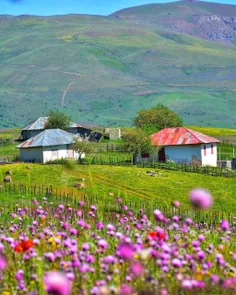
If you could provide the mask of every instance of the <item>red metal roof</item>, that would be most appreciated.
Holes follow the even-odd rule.
[[[166,128],[152,135],[152,144],[154,145],[161,146],[182,145],[190,145],[208,143],[215,143],[220,142],[219,140],[214,138],[198,132],[184,127],[177,127],[175,128]]]

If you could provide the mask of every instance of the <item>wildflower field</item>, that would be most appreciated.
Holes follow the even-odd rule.
[[[116,294],[126,295],[141,294],[235,294],[236,288],[236,252],[235,219],[207,223],[201,220],[201,214],[212,214],[210,209],[214,200],[208,192],[200,189],[191,191],[186,200],[193,207],[191,217],[184,217],[181,202],[173,201],[171,211],[164,212],[156,208],[147,214],[146,209],[129,207],[123,199],[115,196],[113,199],[114,209],[109,208],[107,200],[98,201],[87,198],[57,198],[53,196],[32,198],[28,196],[16,199],[4,204],[1,208],[0,261],[1,294],[5,295],[22,294],[39,295],[43,294],[58,295],[97,294],[101,295]]]

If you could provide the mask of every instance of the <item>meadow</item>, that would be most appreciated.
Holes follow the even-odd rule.
[[[206,294],[219,295],[234,294],[236,290],[236,250],[235,227],[236,217],[235,178],[219,177],[203,174],[152,168],[156,173],[154,177],[147,173],[149,169],[132,166],[90,165],[93,157],[103,158],[104,162],[112,158],[131,157],[130,153],[118,152],[100,152],[87,157],[87,164],[79,164],[72,161],[64,161],[64,164],[49,164],[17,163],[0,165],[0,286],[2,295],[74,295],[78,294],[91,295],[169,295]],[[14,141],[0,148],[1,154],[12,155],[17,134],[9,130],[4,133],[5,138],[9,138]],[[232,135],[233,131],[210,129],[208,133]],[[4,185],[3,180],[8,170],[12,172],[12,183]],[[194,194],[193,188],[203,188],[209,192],[201,190]]]
[[[214,177],[214,176],[174,171],[155,170],[159,176],[153,177],[146,174],[147,169],[133,167],[129,167],[100,165],[81,165],[75,164],[71,166],[54,164],[54,165],[29,164],[32,170],[27,169],[27,164],[15,164],[0,166],[0,178],[3,179],[6,171],[12,169],[12,178],[14,183],[22,183],[26,185],[43,185],[48,188],[51,184],[54,189],[64,189],[68,192],[80,192],[100,198],[106,198],[110,192],[116,196],[120,196],[124,197],[128,200],[153,202],[160,205],[170,206],[173,200],[178,199],[186,209],[190,207],[187,198],[189,190],[195,187],[202,187],[209,190],[214,196],[215,200],[213,209],[222,212],[235,212],[236,204],[235,192],[236,188],[235,178]],[[84,183],[86,187],[80,190],[75,186],[80,183]],[[82,178],[84,181],[79,180]]]
[[[63,198],[58,202],[53,196],[28,199],[23,198],[14,205],[10,202],[1,208],[0,249],[1,294],[60,295],[93,294],[100,295],[118,294],[122,295],[143,294],[159,295],[176,294],[235,294],[236,286],[236,270],[235,266],[236,256],[235,222],[229,222],[225,219],[213,225],[178,216],[178,208],[182,206],[176,199],[173,206],[172,215],[167,215],[162,211],[155,209],[152,213],[147,215],[144,208],[136,212],[123,203],[123,198],[116,197],[113,202],[117,204],[118,211],[107,213],[106,208],[106,198],[99,203],[88,203],[83,199],[70,200]],[[200,190],[201,202],[204,210],[209,209],[212,201],[210,195]],[[197,204],[191,191],[191,199],[186,198],[193,206]],[[210,200],[207,205],[206,199]]]

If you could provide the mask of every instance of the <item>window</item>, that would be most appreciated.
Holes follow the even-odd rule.
[[[204,145],[204,156],[206,156],[206,145]]]
[[[214,152],[214,147],[212,143],[211,145],[211,153],[213,156]]]
[[[52,149],[52,157],[57,157],[58,155],[58,150],[54,149],[53,151]]]

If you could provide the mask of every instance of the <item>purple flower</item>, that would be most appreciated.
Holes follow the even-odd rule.
[[[106,250],[108,246],[108,244],[106,240],[102,239],[100,239],[97,244],[98,247],[104,250]]]
[[[44,276],[45,291],[49,294],[66,295],[70,295],[72,286],[70,281],[64,274],[64,273],[53,271],[52,271],[48,273]]]
[[[104,227],[103,223],[100,221],[98,223],[97,221],[96,228],[99,229],[103,229]]]
[[[157,209],[155,209],[154,212],[154,216],[157,221],[163,221],[164,217],[161,211]]]
[[[182,265],[182,263],[180,259],[176,258],[175,257],[172,261],[172,265],[177,268],[181,267]]]
[[[230,230],[230,226],[228,220],[222,220],[221,224],[221,228],[223,231],[227,231]]]
[[[213,199],[209,192],[205,190],[201,189],[194,189],[190,192],[189,197],[192,204],[195,208],[205,209],[209,209],[212,205],[213,201]]]

